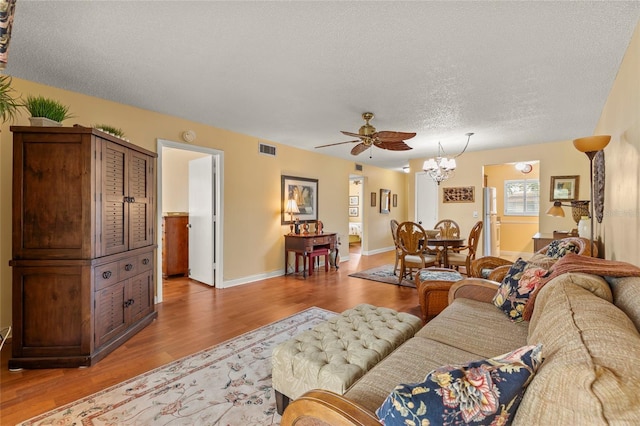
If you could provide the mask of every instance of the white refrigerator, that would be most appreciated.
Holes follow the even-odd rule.
[[[497,214],[496,187],[483,187],[483,256],[500,256],[500,223]]]

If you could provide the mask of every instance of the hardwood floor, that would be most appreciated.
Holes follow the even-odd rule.
[[[340,263],[340,270],[326,273],[322,270],[305,280],[300,276],[277,277],[253,283],[220,290],[203,285],[185,278],[171,278],[164,281],[164,302],[157,305],[158,319],[94,366],[88,368],[9,371],[7,365],[11,351],[9,342],[2,350],[0,362],[0,424],[12,425],[120,382],[149,370],[313,306],[339,312],[361,303],[383,306],[421,316],[415,289],[348,277],[350,273],[394,262],[394,251],[370,256],[361,256],[354,249],[349,261]]]

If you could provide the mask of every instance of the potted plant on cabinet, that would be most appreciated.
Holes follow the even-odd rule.
[[[0,119],[3,123],[7,121],[15,119],[18,111],[23,105],[20,98],[15,96],[14,90],[11,86],[12,76],[4,75],[0,77]]]
[[[26,100],[25,106],[31,115],[29,119],[32,126],[61,126],[63,120],[73,117],[69,112],[69,107],[60,103],[58,101],[40,96],[35,96],[29,95]]]

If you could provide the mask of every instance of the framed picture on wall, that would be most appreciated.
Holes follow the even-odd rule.
[[[380,213],[383,214],[388,214],[390,213],[391,203],[391,191],[387,189],[380,189]]]
[[[376,205],[376,194],[375,192],[371,192],[371,207],[375,207]]]
[[[359,216],[359,211],[358,213],[359,208],[357,207],[349,207],[349,217],[355,217]]]
[[[349,196],[349,205],[352,206],[358,206],[359,204],[359,196]]]
[[[398,198],[397,194],[393,194],[393,198],[392,196],[393,201],[392,203],[393,207],[397,207]]]
[[[285,207],[288,200],[292,199],[296,202],[299,212],[294,215],[302,222],[309,221],[316,221],[318,218],[318,180],[300,177],[287,176],[281,175],[281,224],[290,224],[290,217],[285,212]]]
[[[551,176],[550,201],[554,201],[558,200],[565,201],[571,201],[578,200],[579,188],[579,175],[575,175],[571,176]]]

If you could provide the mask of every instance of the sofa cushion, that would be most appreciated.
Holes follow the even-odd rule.
[[[531,293],[534,291],[541,281],[549,272],[545,269],[530,263],[520,258],[510,267],[509,271],[503,280],[496,293],[493,299],[494,305],[502,310],[511,321],[518,322],[523,321],[522,313]]]
[[[570,274],[564,274],[548,282],[539,292],[529,327],[528,344],[543,344],[545,361],[530,385],[517,412],[514,424],[637,424],[640,417],[640,371],[637,364],[640,357],[640,336],[629,318],[614,305],[572,281],[576,278]]]
[[[640,278],[636,277],[615,278],[607,277],[607,280],[611,287],[613,295],[613,303],[627,315],[635,325],[636,329],[640,331]]]
[[[509,321],[505,316],[503,312],[495,308],[494,304],[463,298],[456,298],[449,306],[417,332],[416,336],[426,338],[447,344],[478,355],[475,359],[490,358],[513,350],[526,344],[528,329],[528,323],[524,322],[516,323]]]
[[[508,424],[516,411],[525,389],[535,373],[541,361],[540,346],[526,346],[506,354],[486,360],[472,362],[465,365],[447,365],[438,368],[428,374],[424,381],[414,384],[399,384],[390,394],[376,412],[379,418],[386,425],[463,424]]]
[[[549,245],[546,252],[546,256],[551,258],[558,259],[562,257],[568,253],[573,253],[580,254],[580,247],[570,241],[560,240],[553,240]]]
[[[421,382],[429,372],[440,366],[451,363],[463,364],[481,358],[475,353],[467,352],[455,347],[442,343],[424,338],[415,337],[410,339],[376,365],[363,376],[346,391],[345,397],[363,406],[372,412],[376,410],[395,387],[398,383],[409,382]]]

